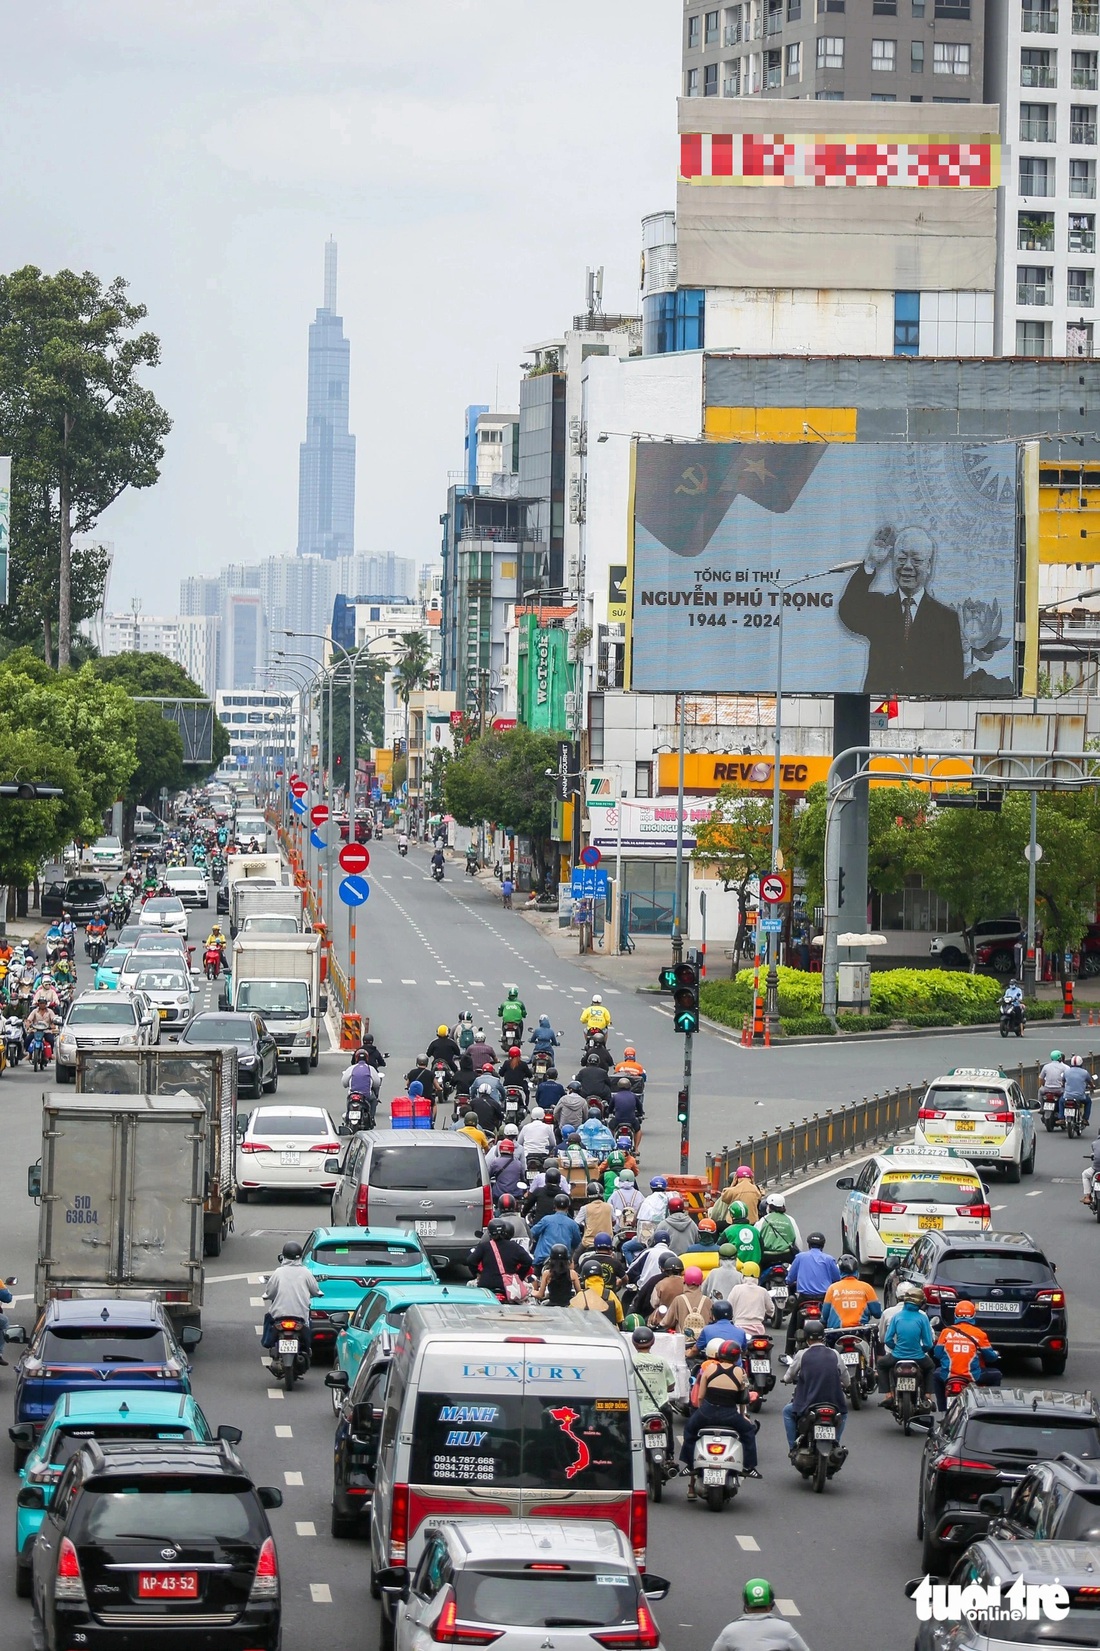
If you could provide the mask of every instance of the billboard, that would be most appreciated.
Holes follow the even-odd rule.
[[[1016,687],[1014,624],[1016,604],[1018,457],[1015,443],[638,443],[635,455],[630,576],[630,687],[647,692],[770,693],[776,689],[780,613],[784,629],[783,690],[790,693],[962,698],[1012,697]]]

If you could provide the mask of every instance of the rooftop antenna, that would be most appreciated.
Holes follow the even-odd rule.
[[[330,236],[325,246],[324,283],[324,309],[335,314],[337,299],[337,242]]]
[[[601,266],[597,269],[586,268],[586,275],[587,313],[589,318],[602,315],[602,303],[604,272],[605,267]]]

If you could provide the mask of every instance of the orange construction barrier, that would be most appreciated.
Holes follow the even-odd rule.
[[[741,1047],[748,1047],[751,1043],[751,1036],[749,1026],[749,1016],[743,1016],[741,1039]]]
[[[1074,985],[1072,979],[1066,979],[1063,984],[1063,1020],[1076,1019],[1074,1008]]]
[[[763,1007],[763,996],[758,994],[754,1000],[754,1011],[752,1037],[754,1043],[759,1040],[763,1040],[765,1029]]]
[[[345,1050],[354,1050],[359,1048],[362,1043],[363,1025],[361,1016],[357,1014],[345,1014],[341,1018],[340,1049]]]

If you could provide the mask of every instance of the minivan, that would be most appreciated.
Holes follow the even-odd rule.
[[[462,1263],[480,1239],[493,1213],[493,1200],[485,1159],[476,1142],[459,1132],[430,1132],[378,1129],[353,1135],[339,1158],[326,1160],[325,1170],[342,1176],[331,1200],[333,1226],[389,1226],[414,1231],[431,1257],[447,1264]]]

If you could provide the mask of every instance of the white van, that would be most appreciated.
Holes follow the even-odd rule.
[[[441,1516],[606,1519],[626,1533],[640,1570],[646,1568],[647,1496],[641,1422],[629,1343],[606,1319],[537,1306],[487,1306],[479,1311],[443,1304],[414,1304],[405,1314],[389,1373],[377,1434],[371,1525],[372,1592],[383,1601],[383,1644],[388,1639],[396,1596],[421,1555],[425,1527]]]

